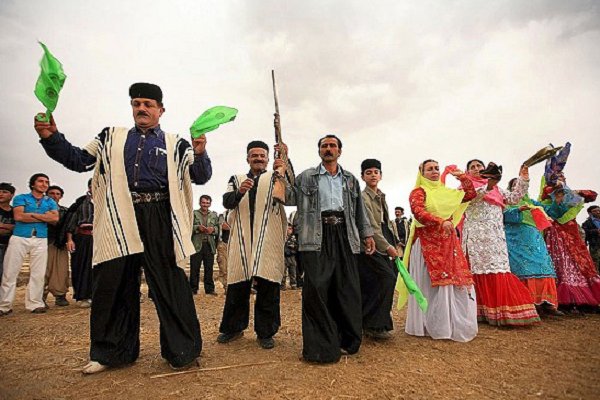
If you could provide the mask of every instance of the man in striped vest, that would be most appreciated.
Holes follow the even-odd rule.
[[[254,311],[254,326],[260,347],[270,349],[274,347],[274,337],[280,325],[280,284],[284,274],[284,249],[287,221],[283,204],[273,197],[273,188],[279,178],[271,171],[267,171],[269,156],[269,149],[267,144],[261,141],[253,141],[247,145],[247,161],[251,169],[247,174],[235,175],[230,178],[227,191],[223,196],[223,206],[232,211],[228,219],[231,227],[228,248],[228,286],[218,342],[224,344],[241,337],[249,322],[250,293],[254,281],[257,293]],[[280,158],[274,161],[273,169],[285,168],[285,164]]]
[[[209,180],[212,173],[211,163],[205,150],[206,140],[204,136],[190,143],[176,135],[164,132],[158,122],[165,110],[162,101],[162,90],[155,84],[137,83],[130,87],[129,92],[135,126],[131,128],[106,128],[84,148],[72,146],[58,129],[52,117],[47,123],[44,113],[35,118],[34,126],[48,155],[68,168],[78,172],[94,171],[92,182],[92,194],[94,205],[93,234],[93,288],[90,324],[91,336],[90,362],[83,368],[83,373],[96,373],[111,367],[131,364],[138,358],[140,346],[140,269],[143,264],[147,283],[152,293],[160,324],[161,354],[174,369],[196,364],[202,345],[199,323],[190,287],[182,267],[195,249],[191,241],[193,201],[191,183],[203,184]]]

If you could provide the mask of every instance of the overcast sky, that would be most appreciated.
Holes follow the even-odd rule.
[[[464,167],[467,159],[478,158],[504,165],[503,185],[517,173],[520,163],[549,142],[559,146],[568,140],[574,145],[565,171],[570,187],[600,191],[600,1],[411,1],[264,1],[82,1],[0,0],[0,72],[4,102],[1,112],[0,180],[12,182],[24,193],[29,175],[42,171],[66,190],[66,205],[83,193],[88,176],[67,170],[46,156],[32,127],[34,114],[44,109],[33,94],[42,52],[36,40],[43,41],[63,64],[67,77],[55,115],[59,129],[75,144],[82,147],[106,126],[133,126],[127,88],[136,81],[152,82],[162,86],[166,111],[160,125],[166,131],[188,135],[188,127],[206,109],[217,104],[239,108],[237,120],[208,134],[208,147],[214,170],[211,182],[195,188],[196,198],[204,192],[214,196],[213,209],[222,210],[221,198],[230,174],[246,172],[245,149],[248,142],[257,138],[273,144],[271,69],[276,69],[284,140],[288,143],[296,173],[318,164],[317,139],[332,132],[343,140],[342,166],[359,176],[361,160],[375,157],[383,162],[382,190],[387,193],[389,206],[406,205],[420,161],[430,158]],[[530,195],[537,196],[542,166],[533,167]]]

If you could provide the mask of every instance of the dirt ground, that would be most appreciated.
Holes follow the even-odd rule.
[[[142,305],[141,356],[134,365],[91,376],[83,376],[78,369],[87,362],[89,311],[75,306],[55,307],[50,295],[51,308],[46,314],[34,315],[24,309],[24,287],[19,287],[13,314],[0,319],[0,399],[7,399],[239,399],[452,399],[600,399],[600,315],[546,319],[541,325],[527,329],[500,329],[481,324],[478,338],[467,344],[413,337],[404,334],[405,311],[394,311],[395,335],[388,343],[365,339],[358,355],[343,357],[338,364],[319,366],[301,362],[301,291],[282,291],[282,326],[276,337],[276,347],[272,350],[259,349],[251,326],[240,340],[224,345],[216,343],[224,296],[221,290],[217,298],[201,294],[196,297],[196,306],[201,322],[204,344],[201,369],[228,366],[239,366],[235,368],[202,371],[165,377],[155,375],[173,372],[160,356],[157,319],[153,303],[147,299]]]

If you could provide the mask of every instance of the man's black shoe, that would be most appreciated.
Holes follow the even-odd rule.
[[[67,301],[65,296],[57,296],[55,300],[55,305],[63,307],[69,305],[69,302]]]
[[[243,336],[243,332],[235,332],[233,333],[220,333],[217,338],[217,342],[223,344],[228,343],[237,339]]]
[[[261,348],[266,349],[270,349],[274,348],[275,344],[274,340],[271,336],[270,338],[266,338],[260,339],[259,337],[258,341]]]
[[[176,371],[185,370],[194,367],[199,367],[200,365],[200,357],[197,358],[182,366],[174,366],[173,364],[169,363],[170,368]]]

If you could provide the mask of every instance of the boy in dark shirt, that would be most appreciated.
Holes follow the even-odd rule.
[[[12,208],[10,204],[15,192],[15,187],[8,183],[2,182],[0,185],[0,284],[2,279],[3,265],[4,256],[7,248],[10,237],[14,228],[15,221],[14,220]]]

